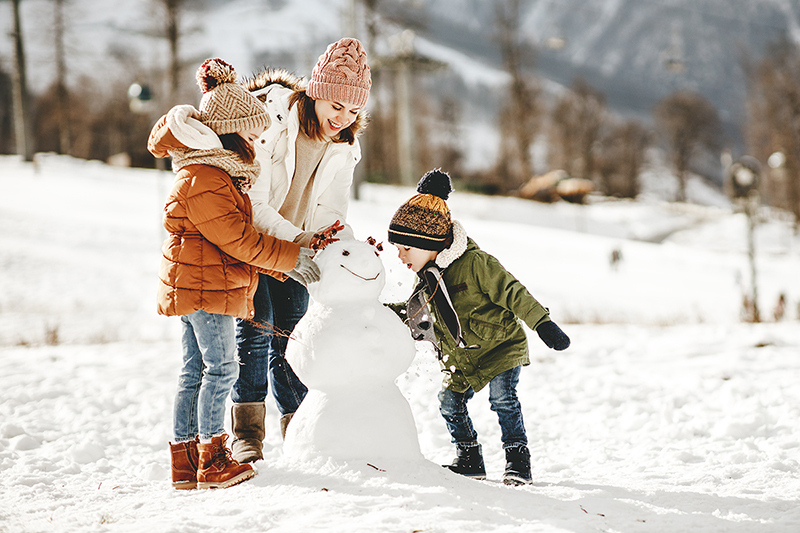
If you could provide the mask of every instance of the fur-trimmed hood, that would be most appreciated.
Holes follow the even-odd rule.
[[[462,256],[467,249],[468,243],[468,237],[465,229],[458,220],[453,220],[453,243],[447,248],[438,253],[435,262],[438,267],[445,269],[457,259]]]
[[[268,68],[250,78],[244,80],[243,84],[247,90],[256,96],[263,102],[265,101],[264,90],[271,85],[276,84],[280,85],[293,91],[305,90],[307,84],[306,80],[284,69],[278,69]]]
[[[273,119],[277,119],[278,123],[284,123],[289,112],[288,101],[288,95],[292,92],[305,91],[307,84],[306,79],[298,76],[284,69],[268,68],[250,78],[243,81],[243,85],[255,96],[262,101]],[[369,114],[364,107],[359,112],[355,122],[349,127],[353,128],[354,137],[360,136],[367,127]]]

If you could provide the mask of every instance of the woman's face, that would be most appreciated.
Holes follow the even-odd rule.
[[[265,130],[265,127],[257,126],[243,131],[237,132],[240,136],[246,140],[253,147],[255,142]]]
[[[348,127],[356,120],[360,107],[350,105],[328,100],[315,100],[315,113],[324,135],[328,137],[335,137],[339,132]]]

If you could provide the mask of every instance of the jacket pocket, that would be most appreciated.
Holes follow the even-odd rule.
[[[493,321],[490,317],[472,315],[469,319],[469,328],[478,338],[485,340],[501,340],[507,336],[509,332],[509,326],[500,321]]]

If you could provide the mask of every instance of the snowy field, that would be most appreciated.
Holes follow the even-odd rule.
[[[498,427],[484,390],[469,404],[487,460],[488,481],[462,479],[437,465],[451,461],[453,449],[436,406],[440,377],[433,355],[422,344],[410,369],[397,383],[413,409],[425,462],[375,464],[290,461],[283,456],[276,408],[268,403],[266,457],[253,480],[226,490],[177,492],[170,487],[168,444],[171,434],[172,401],[180,362],[179,321],[155,315],[155,282],[163,234],[159,216],[172,174],[112,167],[47,155],[35,166],[0,156],[0,533],[67,532],[198,532],[207,530],[255,532],[675,532],[795,533],[800,530],[800,275],[800,244],[784,221],[767,219],[757,232],[759,305],[767,322],[753,326],[739,321],[742,296],[750,284],[743,217],[722,207],[676,206],[655,201],[541,205],[515,199],[454,194],[449,206],[476,241],[518,276],[572,338],[572,347],[560,354],[549,350],[531,334],[532,365],[523,370],[519,387],[532,453],[534,485],[510,488],[498,483],[504,466]],[[365,184],[348,217],[358,236],[384,239],[389,217],[412,190]],[[389,279],[383,300],[399,300],[409,293],[414,279],[388,247],[382,257]],[[787,295],[786,317],[776,324],[771,314],[780,293]],[[613,269],[608,259],[615,248],[623,260]]]

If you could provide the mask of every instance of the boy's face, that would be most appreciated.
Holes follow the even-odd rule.
[[[401,261],[407,265],[407,267],[415,272],[419,272],[427,263],[435,259],[438,254],[436,251],[425,250],[404,245],[399,244],[395,244],[398,250],[398,255]]]

